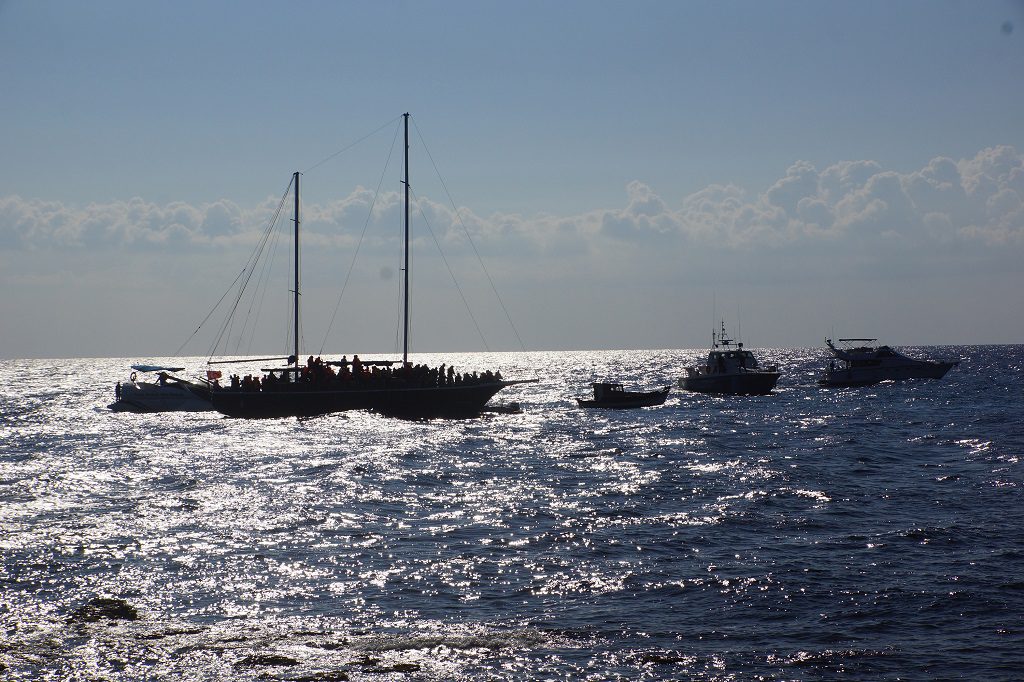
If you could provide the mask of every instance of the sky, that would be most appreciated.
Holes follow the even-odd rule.
[[[827,337],[874,337],[894,345],[1023,343],[1024,329],[1024,3],[1019,0],[542,1],[291,2],[0,0],[0,358],[202,356],[214,352],[279,353],[287,348],[287,267],[269,270],[253,339],[221,335],[224,303],[297,170],[302,173],[302,340],[310,352],[394,352],[399,311],[401,203],[400,114],[411,113],[410,172],[413,197],[412,349],[421,352],[706,347],[721,320],[750,347],[816,347]],[[277,244],[278,259],[291,248],[286,235]],[[289,230],[290,205],[278,223]]]

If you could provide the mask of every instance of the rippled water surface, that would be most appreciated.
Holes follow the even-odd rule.
[[[702,350],[422,355],[416,359],[542,380],[504,390],[494,402],[522,404],[520,413],[492,413],[473,420],[412,422],[355,412],[302,420],[235,420],[212,413],[125,414],[108,411],[115,381],[124,380],[130,360],[0,361],[0,679],[101,680],[852,679],[1018,679],[1024,669],[1024,387],[1024,346],[910,348],[910,354],[964,358],[942,381],[913,381],[853,389],[818,389],[813,380],[827,360],[819,348],[757,351],[785,371],[775,395],[726,399],[673,391],[663,407],[623,411],[581,410],[574,401],[595,378],[615,378],[638,388],[673,383]],[[101,597],[135,609],[137,619],[83,618],[81,609]]]

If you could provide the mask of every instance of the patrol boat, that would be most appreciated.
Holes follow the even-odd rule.
[[[762,395],[771,393],[781,375],[776,366],[761,367],[752,352],[743,348],[743,344],[732,339],[727,335],[723,319],[720,333],[713,332],[713,343],[705,364],[701,366],[691,366],[686,368],[687,375],[678,380],[679,387],[685,390],[706,393],[738,395]]]

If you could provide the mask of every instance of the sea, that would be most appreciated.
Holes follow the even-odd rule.
[[[0,680],[277,680],[297,682],[431,680],[1020,680],[1024,671],[1024,345],[907,347],[910,356],[961,359],[945,378],[831,390],[815,384],[828,359],[824,348],[755,349],[763,364],[777,364],[783,373],[775,393],[759,397],[718,397],[683,392],[675,386],[686,365],[704,362],[702,349],[417,355],[413,360],[540,381],[506,388],[491,401],[502,409],[472,419],[408,421],[358,411],[303,419],[232,420],[215,412],[138,414],[110,411],[116,382],[127,380],[130,363],[148,359],[0,360]],[[617,412],[576,406],[594,380],[617,380],[634,389],[674,386],[665,405]],[[201,358],[174,358],[196,374],[206,369]]]

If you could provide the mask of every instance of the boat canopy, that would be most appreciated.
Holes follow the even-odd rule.
[[[143,372],[180,372],[186,368],[180,367],[163,366],[140,364],[131,365],[131,369]]]

